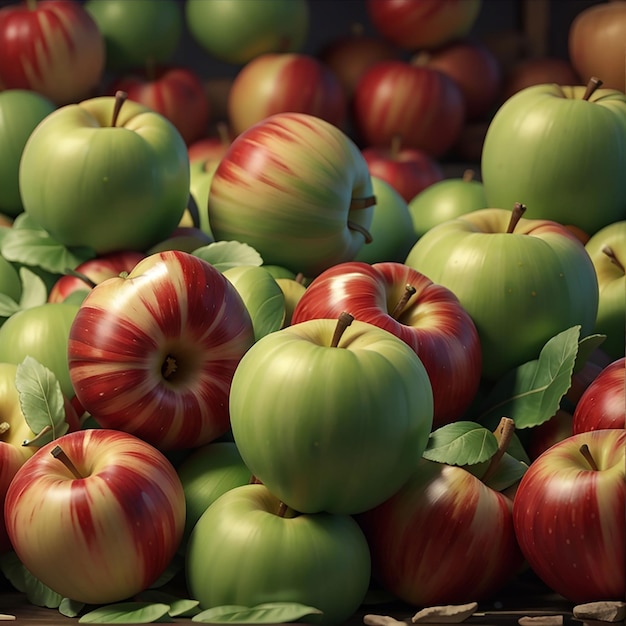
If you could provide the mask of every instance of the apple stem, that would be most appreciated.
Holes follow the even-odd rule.
[[[254,475],[251,475],[249,482],[249,484],[262,484],[260,480]]]
[[[349,229],[359,232],[363,235],[366,244],[372,243],[373,239],[370,233],[366,228],[355,222],[348,220],[347,225]]]
[[[593,75],[587,83],[586,90],[583,96],[583,100],[589,100],[589,99],[597,89],[601,87],[603,83],[603,81]]]
[[[390,147],[390,156],[393,161],[397,160],[400,151],[402,146],[402,136],[396,133],[392,136]]]
[[[469,168],[463,172],[462,178],[463,182],[470,182],[474,180],[475,176],[475,172],[473,169]]]
[[[303,273],[302,272],[298,272],[295,277],[294,279],[297,283],[302,284],[304,283],[305,277]]]
[[[230,134],[227,123],[223,121],[219,121],[216,125],[216,131],[219,139],[223,146],[228,146],[232,143],[231,139]]]
[[[424,66],[428,64],[432,56],[431,52],[427,50],[420,50],[420,51],[412,55],[409,63],[413,66]]]
[[[349,206],[349,211],[365,209],[375,205],[377,201],[375,195],[359,198],[351,198]]]
[[[72,276],[78,278],[87,284],[92,290],[97,284],[89,278],[89,277],[82,273],[70,268],[66,268],[64,272],[65,275]]]
[[[78,480],[84,478],[63,450],[59,445],[55,446],[51,452],[52,456],[61,461],[72,473]]]
[[[122,106],[127,99],[129,94],[119,89],[115,94],[115,102],[111,122],[111,126],[115,127],[117,124],[118,117]]]
[[[508,225],[506,232],[508,235],[514,232],[515,228],[519,222],[526,210],[526,205],[516,202],[512,211],[511,218]]]
[[[22,442],[22,446],[25,447],[38,444],[39,441],[52,430],[52,426],[48,424],[41,429],[32,439],[26,439]]]
[[[614,252],[613,248],[607,245],[603,245],[601,249],[602,253],[604,253],[610,260],[614,264],[621,270],[626,273],[626,269],[623,265],[617,258]]]
[[[409,300],[416,292],[416,288],[408,283],[405,287],[402,297],[398,301],[395,306],[390,315],[397,320],[400,316],[403,311]]]
[[[592,471],[598,471],[599,468],[589,449],[587,444],[582,444],[579,449],[582,455],[588,463]]]
[[[506,417],[502,417],[499,424],[494,433],[498,441],[498,448],[494,455],[491,458],[486,470],[481,479],[485,483],[495,472],[501,460],[509,446],[515,431],[515,422],[510,418]]]
[[[347,327],[351,325],[354,320],[354,316],[344,311],[339,315],[333,336],[331,342],[330,347],[337,347],[341,338]]]

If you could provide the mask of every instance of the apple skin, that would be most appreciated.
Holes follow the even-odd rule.
[[[383,503],[356,517],[370,545],[373,578],[400,600],[414,606],[434,606],[444,604],[462,604],[488,598],[509,582],[520,569],[523,562],[514,531],[512,516],[513,501],[504,494],[490,488],[474,475],[461,467],[437,463],[422,458],[416,470],[402,488]]]
[[[336,263],[352,259],[370,235],[365,233],[371,224],[375,200],[367,164],[357,146],[343,131],[322,119],[303,113],[286,113],[273,114],[236,137],[214,172],[208,197],[208,220],[215,240],[234,240],[246,243],[257,250],[266,264],[283,266],[296,273],[312,276]]]
[[[309,33],[310,19],[310,8],[307,0],[268,0],[261,2],[254,0],[223,0],[218,3],[201,0],[189,0],[185,5],[185,18],[187,27],[195,41],[214,59],[234,65],[244,65],[259,55],[267,53],[297,52],[302,49]]]
[[[607,428],[626,429],[626,357],[621,357],[605,367],[588,386],[580,398],[574,410],[572,428],[574,434]]]
[[[242,356],[254,342],[253,325],[242,299],[228,280],[209,263],[182,251],[170,250],[150,255],[138,263],[126,277],[110,278],[93,288],[81,305],[70,330],[67,354],[70,377],[80,402],[101,427],[123,430],[144,439],[161,450],[189,448],[206,444],[227,432],[229,428],[228,400],[232,376]]]
[[[527,206],[526,218],[550,219],[563,224],[571,224],[592,235],[606,225],[626,218],[626,177],[622,176],[626,165],[626,93],[599,87],[586,101],[583,97],[586,89],[583,85],[567,86],[544,84],[526,88],[506,100],[495,114],[486,133],[481,160],[482,179],[489,206],[507,208],[520,201]]]
[[[72,0],[39,0],[33,9],[25,3],[16,3],[0,8],[0,45],[3,51],[0,61],[0,91],[8,89],[22,89],[35,91],[58,105],[63,105],[92,96],[97,88],[105,67],[105,45],[103,36],[93,19],[80,2]]]
[[[179,548],[185,521],[185,504],[183,488],[174,468],[164,455],[142,440],[123,432],[105,429],[85,429],[64,435],[42,447],[21,466],[10,485],[5,501],[5,517],[8,533],[17,556],[33,575],[59,594],[76,601],[91,604],[104,604],[124,600],[149,587],[163,572]],[[59,445],[83,477],[78,479],[51,451]]]
[[[626,580],[624,557],[626,546],[624,515],[626,504],[626,486],[624,461],[626,453],[626,429],[604,429],[573,435],[554,445],[533,461],[522,478],[516,492],[513,507],[513,519],[518,543],[530,567],[549,588],[572,602],[581,603],[605,600],[623,600]],[[599,469],[593,471],[579,450],[582,444],[587,445]]]
[[[433,227],[417,240],[404,262],[455,294],[476,325],[481,341],[484,378],[495,380],[513,368],[536,358],[547,341],[558,333],[580,324],[582,337],[592,334],[598,307],[598,283],[594,267],[583,245],[567,227],[550,220],[520,218],[512,232],[507,232],[513,213],[507,209],[489,208],[471,212]]]
[[[292,317],[292,324],[320,318],[335,318],[343,311],[347,311],[358,320],[372,324],[394,334],[412,348],[423,363],[431,383],[434,401],[433,428],[459,419],[473,400],[480,382],[482,361],[480,342],[475,325],[454,294],[448,289],[434,283],[416,270],[402,263],[386,262],[371,264],[360,262],[347,262],[328,269],[313,280],[300,299]],[[399,314],[394,312],[395,305],[404,297],[407,284],[417,290]]]
[[[258,122],[274,114],[288,111],[304,113],[321,118],[338,127],[343,127],[347,112],[346,98],[340,82],[329,68],[312,54],[295,53],[269,53],[260,55],[246,63],[237,73],[230,89],[228,99],[228,121],[232,132],[237,135]]]
[[[99,254],[122,250],[143,251],[168,236],[178,224],[186,207],[189,195],[189,164],[186,145],[180,134],[169,120],[141,104],[131,101],[123,102],[115,127],[111,127],[116,98],[112,96],[99,96],[59,108],[43,120],[31,134],[24,148],[20,164],[19,181],[24,210],[57,241],[66,246],[87,246]]]
[[[325,513],[299,514],[290,511],[283,517],[279,514],[280,502],[263,484],[252,484],[234,488],[219,497],[205,512],[194,527],[186,551],[186,579],[192,597],[198,600],[202,609],[226,605],[254,606],[267,602],[295,602],[320,609],[324,614],[307,616],[306,623],[344,624],[357,610],[363,601],[370,582],[371,563],[368,545],[359,526],[351,516]]]

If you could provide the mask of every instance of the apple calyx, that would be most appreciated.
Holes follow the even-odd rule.
[[[77,479],[82,479],[84,478],[63,450],[60,445],[56,445],[51,451],[52,456],[57,459],[61,461],[71,472]]]
[[[33,445],[37,445],[42,438],[52,430],[52,428],[50,425],[46,425],[31,439],[25,439],[22,443],[22,447],[27,447]]]
[[[474,180],[475,178],[475,172],[473,169],[469,168],[463,172],[462,179],[463,182],[470,182]]]
[[[506,233],[509,234],[513,233],[516,227],[526,210],[526,206],[522,203],[516,202],[513,208],[510,220],[507,227]]]
[[[587,444],[582,444],[579,449],[580,453],[585,459],[589,465],[590,469],[598,472],[599,468],[594,458],[591,453]]]
[[[119,114],[124,103],[128,99],[128,95],[125,91],[119,90],[115,94],[115,98],[113,112],[111,122],[111,127],[116,127]]]
[[[339,342],[342,336],[345,331],[351,324],[354,320],[354,316],[344,311],[339,315],[333,336],[331,342],[330,347],[338,347]]]
[[[484,483],[494,474],[502,458],[506,452],[512,440],[515,429],[515,424],[513,419],[506,417],[502,417],[498,426],[494,432],[494,434],[498,442],[498,448],[490,460],[485,472],[481,478]]]
[[[397,320],[400,316],[407,304],[409,300],[416,292],[416,288],[410,284],[406,284],[402,297],[398,301],[393,309],[390,314],[392,318]]]
[[[613,249],[613,248],[607,245],[601,247],[601,252],[605,254],[613,264],[615,264],[621,271],[626,273],[626,269],[622,263],[617,258]]]
[[[592,76],[587,84],[585,93],[583,95],[582,99],[585,100],[589,100],[589,99],[597,89],[601,87],[603,83],[598,77]]]

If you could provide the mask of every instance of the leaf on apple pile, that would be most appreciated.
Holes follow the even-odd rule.
[[[69,599],[70,598],[63,598],[58,608],[59,612],[66,617],[72,618],[77,617],[84,608],[85,607],[85,603]]]
[[[26,421],[35,435],[42,433],[42,437],[37,440],[37,445],[40,446],[66,433],[69,427],[65,418],[64,398],[59,382],[53,372],[30,356],[26,356],[17,367],[15,384],[18,392],[20,405]],[[48,430],[43,434],[44,429]]]
[[[606,335],[600,334],[594,334],[582,338],[579,342],[579,346],[573,371],[577,372],[581,370],[591,355],[606,339]]]
[[[111,604],[96,608],[80,617],[78,623],[105,624],[111,624],[115,623],[128,624],[142,624],[160,621],[169,614],[170,607],[169,604],[141,602],[120,602],[122,603]]]
[[[527,471],[529,462],[524,461],[517,458],[513,455],[505,452],[492,475],[487,478],[484,482],[487,486],[495,491],[503,491],[518,482]],[[482,477],[490,463],[486,462],[476,465],[470,466],[466,466],[465,469],[482,480]]]
[[[62,274],[67,267],[75,268],[81,263],[96,256],[95,250],[85,247],[68,248],[54,239],[49,233],[38,225],[29,214],[23,213],[16,217],[11,228],[4,232],[0,242],[0,253],[8,261],[41,268],[52,273]]]
[[[467,421],[458,421],[440,427],[431,433],[425,450],[423,454],[424,458],[435,462],[461,466],[472,465],[487,461],[494,455],[498,447],[497,439],[493,433],[485,427],[475,422]]]
[[[233,623],[266,624],[292,622],[309,615],[318,615],[323,613],[318,609],[298,603],[278,602],[270,602],[251,607],[232,605],[215,607],[201,612],[192,618],[193,622],[212,623]]]
[[[199,601],[191,599],[181,598],[169,593],[157,590],[150,589],[138,594],[135,598],[136,601],[155,603],[168,604],[170,608],[168,614],[172,617],[190,617],[199,613]]]
[[[16,312],[46,303],[48,295],[46,284],[37,274],[26,267],[20,267],[19,274],[22,286],[22,291],[19,303],[15,301],[6,294],[0,294],[0,317],[9,317]]]
[[[252,247],[247,244],[236,241],[218,241],[203,246],[193,251],[192,254],[206,261],[222,272],[229,268],[242,265],[248,265],[259,266],[263,264],[263,260],[260,254]]]
[[[517,430],[537,426],[551,418],[558,410],[562,399],[570,387],[580,343],[580,326],[575,326],[558,334],[547,342],[541,351],[538,359],[523,364],[502,377],[495,385],[484,401],[482,410],[476,421],[490,429],[495,428],[501,417],[505,415],[513,419]]]

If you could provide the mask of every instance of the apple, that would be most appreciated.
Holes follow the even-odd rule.
[[[5,519],[8,533],[17,556],[27,569],[44,584],[64,597],[87,604],[104,604],[124,600],[149,587],[163,573],[179,547],[185,523],[185,504],[183,488],[174,468],[164,455],[144,441],[127,433],[106,429],[85,429],[64,435],[40,448],[18,470],[7,492],[5,504]]]
[[[208,201],[208,220],[215,240],[235,240],[249,245],[259,252],[266,264],[283,266],[296,273],[312,276],[339,262],[350,260],[371,237],[368,231],[371,222],[375,200],[367,164],[355,143],[342,131],[325,120],[303,113],[278,113],[251,127],[235,138],[213,174]]]
[[[188,0],[185,4],[185,17],[187,28],[194,39],[212,58],[229,64],[242,66],[259,55],[267,53],[284,52],[299,52],[303,47],[309,32],[310,7],[307,0],[270,0],[262,2],[255,0],[223,0],[216,2],[209,0]]]
[[[447,75],[440,71],[401,60],[377,62],[363,74],[354,91],[351,110],[353,126],[360,143],[365,146],[388,147],[395,136],[400,138],[402,147],[422,150],[434,158],[442,157],[454,145],[465,122],[465,103],[460,87]]]
[[[598,601],[623,600],[626,583],[624,556],[626,549],[624,514],[626,503],[626,481],[624,460],[626,456],[626,429],[603,429],[573,435],[551,447],[533,461],[518,485],[513,504],[513,523],[520,548],[532,570],[550,589],[572,602],[579,603]]]
[[[234,135],[240,134],[248,128],[274,114],[285,112],[300,112],[318,117],[338,127],[342,127],[347,113],[346,97],[340,82],[331,70],[312,54],[280,52],[262,54],[247,62],[237,73],[230,89],[228,99],[228,118],[229,126]]]
[[[584,245],[596,270],[599,287],[599,302],[595,328],[596,332],[607,335],[602,345],[603,350],[615,359],[624,356],[626,344],[626,299],[623,295],[626,291],[626,219],[607,225],[592,235]]]
[[[66,246],[85,246],[100,254],[121,250],[144,251],[170,234],[178,224],[187,204],[189,193],[189,162],[185,143],[178,131],[165,117],[136,102],[126,101],[126,94],[120,92],[114,96],[100,96],[61,107],[44,119],[31,134],[24,148],[19,171],[20,191],[25,211],[58,242]]]
[[[109,90],[111,95],[120,90],[126,92],[129,99],[140,103],[168,119],[180,133],[185,142],[189,144],[204,136],[208,129],[211,114],[209,101],[201,78],[197,71],[187,67],[172,65],[161,65],[141,71],[128,72],[115,80]],[[110,0],[90,0],[95,3]]]
[[[86,0],[84,6],[96,23],[104,38],[106,49],[106,68],[115,73],[133,71],[150,65],[170,63],[182,40],[183,26],[183,15],[179,3],[174,0]]]
[[[80,403],[101,427],[123,430],[144,439],[161,450],[185,449],[209,443],[229,430],[228,400],[233,373],[243,355],[254,342],[252,321],[237,290],[219,271],[207,262],[186,252],[170,250],[146,256],[125,276],[111,278],[95,286],[82,303],[70,328],[67,356],[70,377]]]
[[[443,168],[439,161],[423,150],[411,148],[403,148],[401,144],[401,137],[398,135],[392,139],[390,146],[386,147],[366,147],[361,150],[366,161],[371,175],[383,180],[392,186],[408,204],[418,193],[431,185],[444,179],[444,173]]]
[[[466,169],[461,176],[450,177],[434,183],[420,192],[409,201],[408,207],[416,237],[420,237],[433,227],[445,221],[459,217],[477,210],[488,208],[482,181],[476,179],[474,170]]]
[[[417,240],[405,262],[455,294],[476,325],[479,334],[482,351],[483,377],[493,381],[510,370],[528,361],[536,359],[546,342],[560,332],[577,325],[581,326],[581,336],[585,337],[593,332],[598,306],[598,283],[594,267],[582,243],[564,225],[548,220],[523,218],[525,206],[517,204],[513,210],[494,208],[477,210],[433,227]]]
[[[181,226],[179,225],[171,234],[160,242],[148,249],[147,254],[148,255],[167,250],[175,250],[192,253],[196,250],[213,242],[213,238],[198,226]]]
[[[45,117],[56,109],[56,105],[49,99],[34,91],[22,89],[7,89],[0,92],[0,212],[11,217],[17,216],[23,209],[19,188],[19,164],[25,144],[33,130]]]
[[[512,96],[498,109],[489,126],[484,142],[481,163],[482,180],[489,205],[495,207],[512,207],[516,201],[528,206],[527,217],[553,220],[563,224],[571,224],[591,235],[610,223],[626,218],[626,178],[622,175],[626,164],[626,93],[602,88],[600,82],[594,81],[587,90],[583,85],[565,86],[546,84],[529,87]]]
[[[527,452],[531,462],[537,458],[546,450],[557,443],[565,439],[573,434],[573,418],[572,413],[564,409],[559,409],[551,418],[539,425],[532,427],[528,433],[527,441],[524,447]]]
[[[232,133],[225,122],[218,122],[215,126],[215,132],[206,135],[192,142],[188,146],[188,155],[190,164],[194,165],[197,161],[201,161],[206,167],[209,163],[218,162],[226,152],[232,141]]]
[[[366,0],[366,8],[371,23],[380,34],[390,41],[404,49],[412,51],[424,48],[437,48],[469,34],[482,8],[482,0]]]
[[[352,514],[368,509],[390,496],[409,476],[426,445],[433,418],[433,394],[426,370],[416,353],[406,343],[387,331],[356,319],[346,313],[335,319],[313,319],[291,325],[260,338],[242,358],[233,376],[230,400],[231,425],[233,437],[244,462],[255,477],[288,506],[302,513],[326,512]]]
[[[293,313],[299,301],[304,294],[307,288],[303,281],[296,279],[298,278],[282,277],[279,276],[274,279],[282,291],[284,298],[285,313],[282,327],[291,326]]]
[[[97,88],[105,68],[105,45],[103,36],[94,20],[80,2],[73,0],[35,0],[27,2],[15,2],[0,9],[0,43],[3,53],[0,57],[0,91],[12,89],[32,90],[49,99],[56,105],[64,105],[92,96]]]
[[[574,410],[572,424],[573,434],[608,428],[626,429],[626,357],[622,357],[612,362],[604,368],[589,385],[582,395]]]
[[[481,353],[479,336],[473,321],[450,290],[434,283],[424,275],[403,263],[387,262],[370,264],[356,261],[335,265],[316,277],[306,289],[293,313],[292,324],[320,318],[335,318],[343,311],[348,311],[357,320],[368,323],[387,331],[401,339],[415,351],[425,368],[431,384],[434,402],[433,427],[460,419],[477,393],[481,375]]]
[[[219,164],[219,160],[212,158],[205,160],[195,159],[190,165],[190,196],[197,210],[197,226],[208,236],[215,239],[209,222],[208,207],[208,200],[213,178]]]

